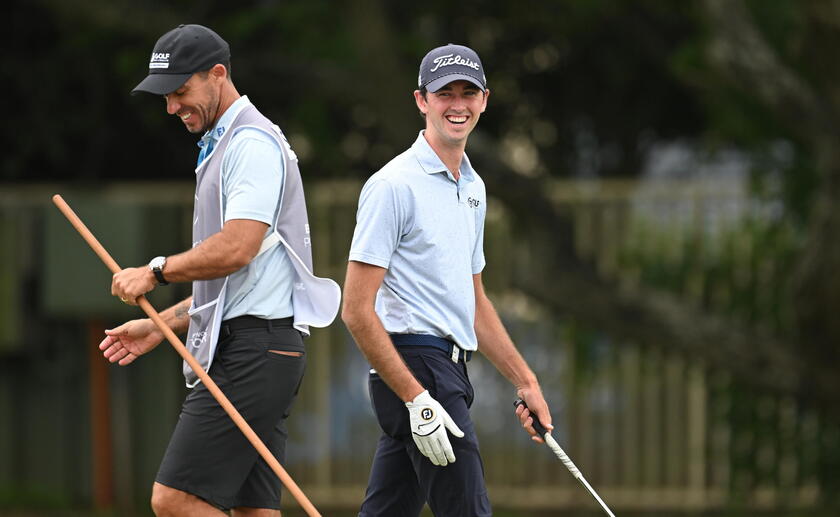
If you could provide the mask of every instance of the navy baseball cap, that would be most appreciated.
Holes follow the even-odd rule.
[[[154,47],[149,64],[149,75],[134,88],[131,93],[145,92],[160,95],[171,93],[181,87],[194,73],[208,70],[216,64],[229,62],[230,56],[230,47],[215,31],[201,25],[191,24],[182,24],[160,37]]]
[[[418,87],[433,93],[449,83],[458,80],[465,80],[471,82],[483,91],[486,91],[486,79],[481,61],[476,52],[465,46],[450,43],[432,50],[426,54],[421,63],[418,81]]]

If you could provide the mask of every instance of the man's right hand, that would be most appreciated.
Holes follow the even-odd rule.
[[[405,403],[410,415],[410,423],[413,440],[422,454],[430,459],[433,464],[445,467],[448,463],[455,462],[455,456],[446,432],[447,428],[455,437],[462,438],[464,434],[451,418],[448,413],[426,390],[415,397],[413,401]]]
[[[113,329],[105,331],[106,336],[98,347],[103,351],[104,357],[112,363],[117,362],[122,366],[128,365],[141,355],[153,350],[163,339],[164,335],[150,319],[140,319],[127,322]]]

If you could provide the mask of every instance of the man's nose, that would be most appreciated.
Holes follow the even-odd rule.
[[[178,112],[180,108],[180,104],[175,100],[171,97],[166,97],[167,113],[173,115]]]

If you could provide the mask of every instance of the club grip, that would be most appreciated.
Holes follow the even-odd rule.
[[[535,412],[530,412],[533,420],[533,427],[542,438],[548,431],[540,422]],[[514,402],[515,407],[521,406],[528,407],[524,400],[520,399],[516,399]]]

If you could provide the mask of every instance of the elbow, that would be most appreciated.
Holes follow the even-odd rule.
[[[345,299],[345,300],[342,306],[341,315],[340,315],[343,322],[348,329],[352,328],[352,327],[356,320],[356,317],[352,309]]]
[[[364,318],[363,311],[360,310],[360,305],[350,300],[345,299],[342,306],[341,317],[342,321],[351,333],[361,325]]]
[[[256,255],[256,253],[248,249],[240,248],[228,254],[226,262],[231,273],[239,270],[250,264]]]

